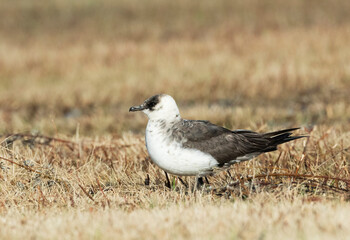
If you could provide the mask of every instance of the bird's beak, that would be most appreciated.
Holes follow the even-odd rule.
[[[130,107],[129,112],[141,111],[145,109],[146,109],[146,105],[144,104],[142,104],[138,106],[134,106]]]

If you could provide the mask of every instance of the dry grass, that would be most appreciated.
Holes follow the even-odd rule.
[[[81,2],[75,6],[63,1],[56,1],[54,5],[41,3],[40,6],[20,3],[16,7],[4,0],[0,10],[5,15],[11,7],[14,18],[7,17],[17,28],[9,23],[1,26],[2,43],[0,47],[0,91],[1,117],[5,122],[0,127],[1,132],[36,131],[46,134],[74,134],[79,121],[81,134],[93,136],[134,130],[142,131],[146,119],[127,113],[128,106],[135,104],[156,93],[165,92],[173,95],[180,104],[184,117],[207,118],[214,122],[236,128],[252,128],[251,123],[263,122],[275,127],[282,124],[290,125],[311,124],[334,124],[347,122],[349,118],[349,76],[350,36],[348,15],[341,14],[348,4],[345,0],[335,4],[307,1],[313,6],[306,6],[300,1],[293,1],[289,6],[283,1],[268,1],[266,14],[257,1],[248,1],[242,5],[225,1],[216,5],[207,0],[203,2],[202,10],[189,8],[184,1],[172,7],[154,1],[143,11],[139,5],[121,1],[117,3],[106,1],[106,7],[91,5]],[[150,21],[130,21],[128,17],[118,11],[134,12]],[[143,38],[134,38],[135,23],[141,24],[149,34],[140,32]],[[200,13],[207,17],[214,10],[220,12],[219,17],[223,19],[212,22],[210,17],[199,18]],[[167,24],[163,20],[169,15],[161,14],[167,6],[174,13],[174,17],[170,17]],[[151,30],[164,34],[166,30],[177,32],[166,40]],[[212,116],[209,105],[217,106],[220,117]],[[178,11],[187,16],[183,18],[175,17]],[[303,16],[309,20],[294,17],[304,11]],[[257,11],[256,19],[246,14]],[[197,31],[202,33],[199,37],[189,36]],[[197,23],[193,25],[186,24],[188,18]],[[202,32],[200,20],[208,30]],[[122,34],[119,25],[129,30]],[[156,14],[146,11],[157,7]],[[249,116],[249,123],[244,116],[247,112]],[[84,14],[86,10],[91,23]],[[80,29],[89,29],[88,34]],[[51,26],[56,24],[59,31]],[[59,15],[57,9],[63,9]],[[191,15],[192,10],[198,14]]]
[[[349,146],[349,132],[344,133],[337,129],[329,130],[317,127],[311,132],[309,139],[282,146],[280,152],[262,155],[258,160],[236,165],[229,172],[222,172],[208,179],[212,184],[199,192],[194,193],[180,183],[177,178],[171,177],[172,189],[166,188],[164,174],[160,169],[150,162],[144,144],[143,137],[127,134],[117,138],[63,140],[25,135],[9,136],[3,139],[1,173],[0,218],[3,226],[0,237],[21,238],[26,235],[35,238],[106,238],[111,239],[116,236],[128,239],[143,237],[148,238],[212,238],[216,239],[229,238],[247,239],[256,238],[279,239],[287,233],[287,239],[309,238],[316,235],[320,240],[332,237],[344,237],[349,233],[346,220],[350,215],[350,210],[346,202],[349,198],[350,185],[349,174]],[[191,188],[194,179],[184,178]]]
[[[13,211],[4,216],[10,220],[4,221],[4,217],[1,218],[3,236],[16,238],[61,239],[113,239],[117,238],[128,239],[139,239],[140,235],[144,239],[260,239],[347,239],[350,234],[348,220],[350,213],[349,205],[344,203],[334,203],[325,201],[313,202],[307,202],[297,199],[292,201],[274,202],[270,196],[262,196],[251,202],[243,202],[212,204],[207,203],[185,204],[175,204],[167,208],[156,208],[151,210],[139,209],[129,213],[118,209],[98,210],[94,208],[81,210],[59,211],[55,209],[48,211],[26,213],[25,217]],[[271,204],[266,204],[267,200]]]
[[[153,0],[147,2],[102,0],[100,4],[89,1],[19,1],[15,3],[5,0],[0,3],[0,13],[4,20],[0,24],[0,132],[2,136],[0,152],[0,238],[65,239],[89,238],[100,239],[155,239],[226,239],[346,239],[350,229],[347,222],[349,218],[350,114],[350,18],[346,11],[349,7],[348,1],[309,1],[251,0],[242,2],[225,0],[193,2],[179,1],[172,3]],[[143,115],[127,113],[128,108],[153,94],[162,92],[172,94],[178,101],[183,118],[206,119],[230,128],[246,128],[259,131],[276,130],[285,127],[302,126],[300,134],[310,134],[309,140],[300,140],[281,146],[279,151],[263,155],[253,161],[236,165],[229,172],[222,172],[208,179],[212,186],[194,194],[181,184],[177,178],[171,176],[172,190],[165,187],[164,173],[151,163],[144,145],[143,130],[147,121]],[[193,178],[184,178],[187,184],[193,184]]]

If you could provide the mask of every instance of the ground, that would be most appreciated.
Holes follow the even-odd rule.
[[[182,0],[171,3],[157,0],[143,2],[135,1],[69,1],[65,0],[43,1],[16,1],[5,0],[0,3],[0,36],[0,132],[2,144],[0,150],[0,238],[63,239],[265,239],[345,239],[349,236],[350,128],[350,16],[347,12],[350,6],[347,1],[293,1],[267,0],[231,1],[227,0],[191,2]],[[185,185],[176,177],[170,175],[171,189],[166,187],[164,173],[150,161],[144,142],[144,130],[148,119],[141,113],[129,113],[128,108],[159,92],[172,95],[178,103],[182,117],[189,119],[203,119],[233,129],[247,129],[262,132],[292,127],[302,127],[295,133],[310,136],[281,146],[278,151],[262,155],[252,161],[235,165],[228,170],[209,177],[210,184],[197,192],[190,191],[195,179],[184,176]]]

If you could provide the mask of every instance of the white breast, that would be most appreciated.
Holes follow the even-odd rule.
[[[177,142],[170,137],[169,133],[166,132],[166,129],[159,127],[157,122],[149,121],[146,130],[146,146],[150,156],[153,162],[165,171],[175,175],[185,176],[204,175],[210,172],[213,167],[217,166],[218,162],[209,154],[202,152],[198,150],[194,149],[183,148],[181,143]]]

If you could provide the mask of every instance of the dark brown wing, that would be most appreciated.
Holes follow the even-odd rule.
[[[192,142],[199,142],[206,141],[219,136],[226,133],[231,133],[231,130],[218,126],[213,124],[208,121],[198,120],[182,120],[174,126],[175,130],[173,132],[173,137],[177,139],[179,141],[184,138]]]
[[[288,129],[271,133],[262,134],[246,130],[240,130],[234,131],[218,126],[206,121],[182,120],[174,130],[173,135],[179,141],[183,138],[183,147],[198,149],[212,155],[221,165],[243,157],[249,155],[252,157],[243,160],[247,160],[264,152],[272,151],[277,149],[277,145],[289,141],[302,137],[303,136],[291,137],[290,138],[291,132],[296,129]]]

